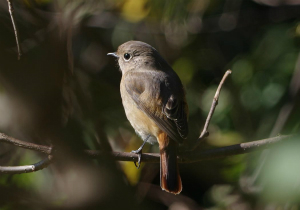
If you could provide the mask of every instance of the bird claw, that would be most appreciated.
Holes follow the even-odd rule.
[[[142,150],[145,144],[149,138],[150,136],[148,135],[146,139],[144,141],[142,145],[136,150],[133,150],[130,152],[138,155],[138,164],[137,166],[136,161],[134,161],[134,163],[137,169],[139,169],[141,164]]]
[[[138,155],[138,162],[134,161],[134,163],[137,169],[139,169],[141,164],[141,162],[142,150],[140,149],[136,150],[133,150],[130,152]]]

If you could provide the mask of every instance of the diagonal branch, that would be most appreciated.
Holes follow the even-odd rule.
[[[282,136],[278,136],[270,138],[243,143],[213,149],[207,150],[200,152],[185,152],[181,154],[181,162],[186,163],[196,162],[200,161],[213,159],[222,158],[230,156],[242,154],[246,154],[252,152],[262,151],[263,150],[271,147],[288,140],[295,136],[293,135],[284,135]]]
[[[13,16],[14,9],[12,3],[12,1],[11,0],[7,0],[8,4],[8,8],[11,18],[12,22],[15,35],[17,47],[18,56],[18,60],[20,60],[21,55],[22,55],[20,46],[19,41],[20,43],[19,39],[19,35],[16,23],[15,24],[14,14]]]
[[[203,129],[200,135],[193,148],[194,149],[199,145],[201,141],[209,135],[208,128],[210,121],[214,113],[215,109],[218,104],[218,101],[221,90],[224,83],[228,76],[232,73],[231,70],[227,70],[224,75],[218,87],[214,97],[213,100],[210,110],[208,115]]]
[[[51,155],[51,150],[52,150],[50,146],[40,145],[24,141],[17,139],[14,138],[6,135],[7,134],[1,133],[0,134],[0,142],[2,142],[15,145],[16,146],[26,149],[32,150],[44,153],[49,155],[50,153]]]

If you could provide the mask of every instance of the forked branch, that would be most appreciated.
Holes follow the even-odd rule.
[[[187,163],[198,162],[200,161],[220,158],[236,155],[249,153],[262,150],[268,148],[286,140],[290,139],[293,135],[286,135],[282,136],[278,136],[271,138],[260,140],[228,146],[207,150],[190,152],[190,151],[179,154],[178,163]],[[86,150],[85,152],[89,157],[93,158],[97,158],[105,156],[110,157],[117,161],[127,161],[136,162],[138,159],[138,154],[121,152],[113,152],[109,153],[101,152],[93,150]],[[160,163],[160,157],[159,153],[142,153],[142,161],[145,162]]]
[[[258,151],[265,149],[280,142],[285,141],[292,136],[278,136],[276,137],[270,138],[256,141],[238,144],[204,151],[184,152],[179,155],[178,161],[181,163],[189,163],[212,159],[220,158],[234,155],[243,154],[251,152]],[[37,163],[32,165],[20,166],[0,166],[0,174],[3,173],[17,174],[24,173],[34,172],[45,168],[53,162],[53,158],[51,154],[47,158]],[[138,159],[138,154],[122,152],[103,152],[96,150],[85,150],[84,152],[88,157],[96,159],[103,157],[109,157],[117,161],[127,161],[136,162]],[[3,142],[15,145],[23,148],[32,150],[42,152],[46,154],[50,154],[52,149],[50,146],[38,145],[16,139],[0,133],[1,138],[0,139]],[[158,163],[160,160],[160,155],[157,153],[143,153],[142,158],[143,162],[147,162]],[[14,142],[18,142],[17,144]]]

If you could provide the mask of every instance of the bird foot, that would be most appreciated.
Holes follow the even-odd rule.
[[[130,152],[138,155],[138,160],[137,164],[135,160],[134,163],[137,169],[139,169],[141,164],[142,149],[140,148],[137,150],[133,150]]]

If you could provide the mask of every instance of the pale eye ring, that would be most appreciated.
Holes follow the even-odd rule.
[[[131,56],[129,53],[125,53],[124,56],[125,61],[126,61],[130,60]]]

